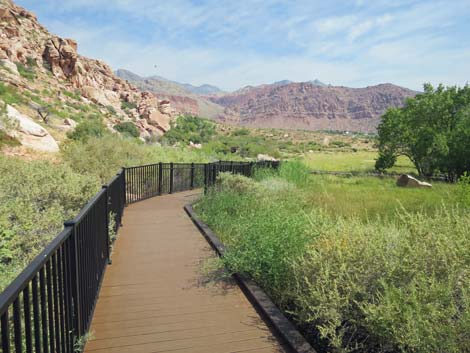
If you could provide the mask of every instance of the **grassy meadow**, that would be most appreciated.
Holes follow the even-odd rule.
[[[378,157],[377,151],[365,150],[360,150],[355,152],[351,151],[333,151],[320,151],[308,154],[303,157],[303,162],[313,170],[346,172],[371,173],[375,171],[375,162]],[[400,155],[394,167],[390,168],[387,172],[415,174],[417,173],[416,169],[410,160],[406,157]]]
[[[286,162],[278,173],[259,171],[254,180],[239,176],[223,175],[219,180],[215,191],[205,195],[196,206],[196,211],[219,235],[228,249],[222,263],[232,271],[244,273],[257,281],[284,312],[295,320],[307,338],[322,352],[417,352],[470,352],[470,272],[469,203],[462,203],[458,193],[470,191],[453,185],[437,184],[431,189],[402,189],[395,186],[393,178],[318,176],[308,174],[310,167],[298,162]]]

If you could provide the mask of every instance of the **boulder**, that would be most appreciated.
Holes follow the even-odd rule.
[[[103,89],[97,88],[90,86],[82,87],[82,94],[87,98],[93,102],[99,104],[103,106],[108,106],[119,107],[120,103],[119,94],[110,90]]]
[[[7,115],[9,119],[17,122],[17,128],[9,134],[13,137],[17,138],[21,143],[23,145],[34,150],[48,152],[59,152],[59,146],[52,136],[45,129],[28,117],[22,114],[8,104],[7,109]]]
[[[52,37],[47,43],[43,55],[44,60],[49,64],[53,73],[56,77],[67,78],[76,74],[76,65],[78,57],[76,50],[76,44],[67,41],[57,37]]]
[[[433,186],[432,185],[426,182],[419,181],[419,180],[411,176],[406,174],[401,174],[403,175],[400,175],[396,182],[397,186],[402,187],[423,188],[430,188]]]
[[[162,113],[158,110],[155,110],[151,111],[147,119],[149,124],[155,126],[159,128],[164,132],[168,131],[171,127],[170,123],[172,118],[169,116]]]
[[[200,149],[202,148],[202,144],[200,143],[193,143],[191,140],[189,143],[189,147],[192,148],[196,149]]]
[[[10,71],[14,74],[18,76],[19,74],[16,64],[7,59],[0,59],[0,66],[2,66],[9,70]]]
[[[268,155],[264,154],[258,154],[257,156],[257,160],[260,161],[278,161],[277,159]]]

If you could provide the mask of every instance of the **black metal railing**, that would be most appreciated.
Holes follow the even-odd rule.
[[[105,270],[110,258],[110,233],[116,233],[121,225],[125,205],[159,195],[205,187],[206,189],[214,185],[218,174],[224,171],[251,177],[256,168],[278,168],[279,162],[220,162],[204,164],[197,163],[162,163],[121,169],[116,176],[95,195],[73,220],[65,222],[63,231],[54,239],[0,295],[0,321],[1,353],[31,353],[69,353],[81,351],[80,338],[88,332]],[[114,218],[114,222],[110,222],[110,216]],[[108,229],[111,223],[114,229]]]

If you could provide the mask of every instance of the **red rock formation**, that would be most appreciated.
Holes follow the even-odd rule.
[[[157,98],[151,93],[142,93],[133,85],[117,77],[109,66],[104,62],[87,58],[77,53],[77,43],[72,39],[63,39],[49,33],[43,26],[38,23],[35,15],[21,7],[17,6],[10,0],[0,0],[0,60],[4,60],[3,67],[13,67],[15,62],[26,65],[33,60],[36,64],[35,70],[38,75],[43,75],[44,85],[54,85],[59,88],[66,87],[71,91],[79,90],[84,98],[104,107],[112,107],[123,118],[136,122],[138,118],[150,118],[152,112],[156,112],[153,116],[152,124],[157,127],[159,134],[169,129],[169,122],[177,113],[168,102],[161,104]],[[8,76],[9,83],[20,87],[28,85],[22,77],[14,72]],[[142,116],[135,116],[137,112],[124,112],[121,108],[122,101],[135,103],[139,108],[138,113]],[[51,71],[56,82],[46,78],[47,71]],[[148,129],[142,128],[142,135],[146,136],[149,132]],[[155,115],[159,115],[158,120]]]
[[[284,85],[266,85],[238,91],[230,94],[208,98],[213,102],[226,107],[224,114],[219,115],[219,119],[228,122],[257,127],[267,127],[289,129],[328,130],[345,130],[371,132],[375,131],[381,116],[388,107],[402,106],[407,98],[414,96],[416,92],[400,87],[389,84],[385,84],[364,88],[328,87],[321,87],[308,83],[292,83]]]

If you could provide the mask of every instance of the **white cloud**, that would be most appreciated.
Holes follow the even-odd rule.
[[[235,89],[248,84],[258,84],[285,79],[303,81],[317,78],[332,84],[357,86],[368,85],[387,81],[418,89],[424,81],[464,84],[470,75],[465,56],[470,54],[469,26],[466,20],[470,13],[467,0],[440,1],[402,0],[349,1],[335,0],[323,1],[299,0],[294,2],[285,0],[247,0],[231,1],[209,0],[196,2],[189,0],[156,1],[152,0],[46,0],[16,0],[24,5],[43,10],[40,19],[57,34],[78,39],[80,51],[88,56],[103,59],[115,68],[124,67],[143,75],[157,74],[168,78],[197,84],[206,83],[216,84],[226,89]],[[107,21],[86,18],[96,14],[106,15]],[[126,21],[141,23],[136,27],[126,27]],[[118,13],[118,20],[110,19]]]

